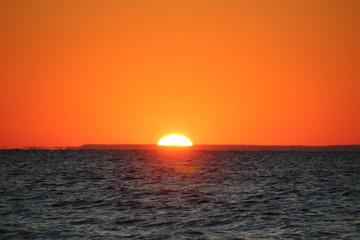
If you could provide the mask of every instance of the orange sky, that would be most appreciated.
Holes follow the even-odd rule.
[[[0,128],[0,148],[31,146],[73,146],[89,143],[120,144],[125,143],[156,143],[164,134],[181,133],[187,136],[196,144],[250,144],[293,145],[360,144],[360,1],[356,0],[280,0],[190,0],[172,1],[124,0],[80,1],[60,0],[56,1],[0,0],[0,105],[1,109]]]

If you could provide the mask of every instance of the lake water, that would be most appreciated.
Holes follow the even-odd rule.
[[[103,239],[276,239],[360,239],[360,152],[252,152],[230,151],[145,151],[57,150],[1,150],[0,155],[0,238],[5,239],[76,239],[80,238]]]

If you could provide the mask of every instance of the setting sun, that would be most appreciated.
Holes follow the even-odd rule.
[[[176,134],[170,134],[172,135],[168,135],[160,139],[157,144],[161,146],[192,146],[193,144],[191,140],[190,140],[186,137],[182,135]]]

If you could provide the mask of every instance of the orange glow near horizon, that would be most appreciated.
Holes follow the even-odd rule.
[[[72,1],[18,0],[0,2],[0,148],[75,146],[86,144],[155,144],[159,136],[171,132],[186,132],[196,144],[315,145],[333,145],[360,144],[360,44],[360,0],[336,1],[327,0],[297,1],[280,0],[268,1],[258,0],[246,1],[224,0],[174,1],[163,0],[155,1],[76,0]]]

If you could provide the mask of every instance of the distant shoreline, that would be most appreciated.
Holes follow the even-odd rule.
[[[55,150],[147,150],[172,149],[202,150],[211,151],[274,151],[343,151],[360,152],[360,145],[339,145],[317,146],[287,145],[222,145],[202,144],[196,145],[189,147],[166,147],[158,146],[155,144],[90,144],[85,144],[85,145],[74,147],[54,147],[50,148],[42,147],[35,147],[13,148],[12,149],[30,150],[34,149]],[[1,150],[7,150],[6,148]]]

